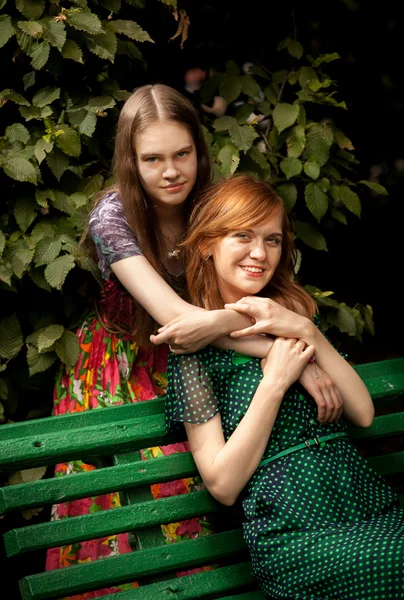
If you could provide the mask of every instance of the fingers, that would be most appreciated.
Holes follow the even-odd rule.
[[[255,334],[255,333],[259,333],[258,327],[255,324],[251,326],[241,330],[234,331],[230,333],[230,337],[235,338],[239,338]]]

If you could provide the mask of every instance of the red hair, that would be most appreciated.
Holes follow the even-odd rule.
[[[272,278],[258,295],[268,297],[289,309],[311,318],[317,311],[317,306],[309,294],[293,279],[296,255],[289,219],[286,213],[283,201],[266,182],[245,174],[240,174],[210,185],[199,195],[197,205],[191,214],[188,231],[183,244],[186,250],[187,263],[186,268],[186,277],[191,300],[195,305],[209,309],[223,309],[224,302],[218,289],[216,273],[213,261],[206,257],[216,242],[230,232],[257,226],[276,214],[280,212],[282,217],[282,251],[280,261]]]

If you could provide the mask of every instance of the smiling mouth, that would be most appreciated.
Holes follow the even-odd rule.
[[[265,270],[265,269],[260,267],[256,267],[244,266],[240,265],[240,266],[245,272],[257,274],[263,274]]]
[[[164,189],[170,189],[179,187],[184,185],[186,183],[184,182],[178,182],[180,183],[171,184],[167,186],[164,187]]]

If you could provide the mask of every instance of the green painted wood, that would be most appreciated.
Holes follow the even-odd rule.
[[[90,426],[108,424],[111,420],[111,414],[105,411],[114,410],[113,422],[129,419],[155,415],[156,414],[164,414],[164,398],[161,398],[153,400],[104,408],[101,410],[96,409],[77,413],[69,414],[53,417],[52,416],[39,419],[4,425],[0,428],[0,442],[10,439],[35,435],[44,435],[48,433],[54,433],[68,429],[78,429]]]
[[[92,590],[137,580],[141,577],[177,569],[192,568],[200,565],[219,562],[223,559],[246,552],[246,547],[241,532],[237,530],[184,541],[176,544],[164,545],[151,549],[141,550],[123,555],[101,560],[28,576],[21,580],[20,585],[22,600],[42,600],[67,596],[80,592]]]
[[[166,435],[165,431],[164,414],[113,422],[101,425],[97,425],[76,430],[60,431],[56,433],[48,433],[41,436],[36,435],[0,442],[0,470],[12,470],[52,464],[77,459],[90,459],[95,456],[116,454],[122,452],[144,448],[150,445],[162,445],[178,441],[178,437]]]
[[[194,475],[197,471],[192,455],[188,453],[176,454],[151,460],[142,461],[138,464],[127,464],[99,469],[66,477],[56,477],[48,479],[0,488],[0,514],[14,510],[30,508],[72,500],[141,486],[164,482]]]
[[[376,417],[369,428],[349,428],[349,435],[353,440],[372,439],[383,437],[398,435],[404,433],[404,412],[399,413],[394,413],[382,416]]]
[[[368,388],[373,400],[377,400],[381,398],[386,399],[390,397],[404,394],[404,358],[399,358],[357,365],[354,368],[363,380]]]
[[[404,510],[404,493],[402,494],[398,494],[398,497],[401,508],[403,508]]]
[[[191,518],[206,513],[210,513],[218,510],[218,504],[206,490],[183,495],[170,497],[104,511],[14,529],[4,534],[4,540],[7,556],[12,556],[30,551],[44,549],[86,540],[96,539],[113,534],[127,532],[133,529],[150,527]]]
[[[246,562],[213,570],[151,584],[131,590],[120,592],[119,600],[195,600],[216,594],[235,591],[245,587],[254,585],[250,563]],[[264,600],[264,596],[260,592],[252,590],[241,595],[226,597],[227,600],[239,599],[244,600]],[[117,600],[116,594],[103,595],[103,600]]]
[[[399,452],[375,457],[368,458],[368,461],[373,468],[381,475],[388,475],[404,471],[404,451]]]

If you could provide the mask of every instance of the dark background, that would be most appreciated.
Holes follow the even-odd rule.
[[[374,309],[375,336],[364,333],[362,345],[344,335],[343,343],[354,362],[367,362],[403,355],[403,325],[401,314],[402,237],[404,169],[403,126],[404,108],[403,52],[404,34],[399,2],[375,3],[363,0],[293,1],[275,2],[268,0],[243,3],[237,8],[234,2],[179,2],[190,17],[189,37],[181,51],[178,39],[167,43],[167,30],[175,33],[176,23],[165,10],[156,15],[154,2],[146,2],[147,29],[156,43],[147,49],[148,69],[143,82],[162,81],[184,91],[183,76],[187,69],[193,67],[224,69],[227,60],[233,59],[241,66],[245,60],[263,64],[272,70],[285,67],[285,56],[276,51],[278,43],[287,36],[296,37],[303,45],[306,53],[313,55],[337,52],[341,59],[325,65],[325,72],[336,80],[338,88],[337,100],[346,100],[348,110],[313,107],[323,116],[333,118],[355,146],[355,155],[360,162],[352,179],[371,179],[385,186],[390,196],[381,196],[360,187],[358,192],[362,203],[362,219],[349,214],[347,226],[335,223],[334,227],[325,231],[329,252],[318,252],[305,247],[301,279],[303,283],[334,291],[336,299],[353,306],[357,303],[370,304]]]

